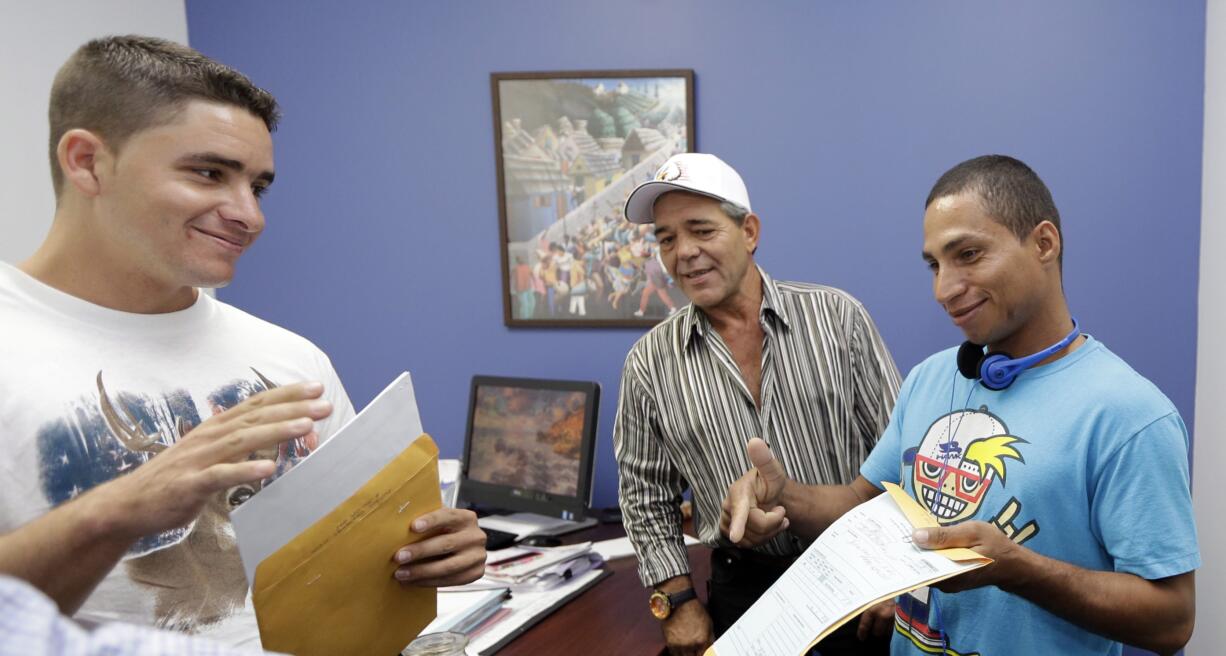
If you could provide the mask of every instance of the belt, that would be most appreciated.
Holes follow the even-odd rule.
[[[717,560],[725,566],[734,568],[745,567],[754,568],[787,569],[800,556],[777,556],[751,550],[725,547],[718,547],[713,550],[712,555],[713,560]]]

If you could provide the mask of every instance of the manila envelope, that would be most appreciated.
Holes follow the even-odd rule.
[[[882,486],[895,503],[912,526],[916,528],[935,528],[940,526],[938,520],[895,483],[882,482]],[[810,642],[805,653],[843,624],[877,604],[918,588],[933,584],[958,575],[954,573],[934,578],[914,586],[893,592],[868,602],[829,626]],[[981,566],[993,563],[992,559],[967,548],[947,548],[932,551],[955,562],[977,564]]]
[[[900,487],[896,483],[882,482],[882,486],[898,506],[904,515],[915,528],[936,528],[940,527],[939,521]],[[970,549],[958,547],[935,550],[933,552],[943,555],[956,562],[978,562],[985,565],[992,563],[992,559]]]
[[[343,503],[259,564],[256,569],[253,597],[263,648],[301,656],[359,654],[396,654],[436,617],[436,590],[401,585],[392,577],[397,566],[391,558],[398,548],[424,537],[411,532],[409,526],[416,517],[441,507],[436,444],[424,433]]]

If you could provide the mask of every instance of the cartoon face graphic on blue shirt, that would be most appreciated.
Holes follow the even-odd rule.
[[[1014,521],[1022,506],[1016,497],[1011,498],[999,510],[992,508],[985,512],[994,516],[977,516],[983,508],[988,492],[994,485],[1003,486],[1010,463],[1015,467],[1026,464],[1019,448],[1028,442],[1012,434],[1002,419],[982,406],[954,411],[937,418],[928,428],[919,445],[908,449],[903,458],[903,480],[910,465],[913,496],[935,516],[941,525],[950,525],[974,518],[989,522],[1020,545],[1038,533],[1037,522],[1032,521],[1019,528]],[[930,598],[926,589],[902,595],[898,600],[894,630],[922,652],[977,656],[979,652],[955,649],[943,631],[940,620],[931,618]]]
[[[1002,420],[981,407],[977,410],[960,410],[944,415],[931,424],[919,446],[914,452],[912,467],[913,496],[944,525],[953,524],[975,516],[980,509],[987,492],[996,480],[1005,481],[1008,460],[1025,461],[1014,445],[1026,443],[1021,438],[1011,435]]]

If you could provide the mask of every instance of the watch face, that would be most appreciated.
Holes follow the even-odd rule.
[[[666,619],[670,614],[671,609],[668,597],[664,594],[657,591],[652,594],[649,599],[649,603],[650,609],[654,617],[661,620]]]

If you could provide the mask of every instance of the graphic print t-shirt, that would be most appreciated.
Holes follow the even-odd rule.
[[[10,531],[100,484],[133,470],[204,421],[270,386],[314,380],[324,383],[326,397],[334,404],[333,414],[315,427],[320,440],[325,439],[354,415],[352,406],[326,355],[305,339],[202,294],[190,308],[169,314],[139,315],[102,308],[49,287],[6,264],[0,263],[0,532]],[[258,490],[258,485],[236,487],[213,496],[193,524],[139,540],[90,597],[76,617],[86,622],[125,621],[203,634],[232,645],[258,645],[258,634],[228,512]],[[279,476],[317,446],[302,439],[282,445],[274,455]]]
[[[877,486],[883,481],[898,483],[945,526],[976,520],[990,523],[1018,543],[1041,554],[1090,570],[1130,573],[1151,580],[1192,571],[1201,565],[1189,493],[1187,432],[1175,408],[1161,392],[1098,341],[1090,337],[1081,347],[1059,360],[1025,371],[1007,390],[992,391],[956,373],[956,348],[938,353],[916,367],[905,380],[887,431],[861,468],[861,475]],[[1071,624],[1024,599],[990,586],[954,594],[925,591],[900,598],[892,647],[893,654],[940,653],[943,647],[956,654],[1120,654],[1121,645]]]

